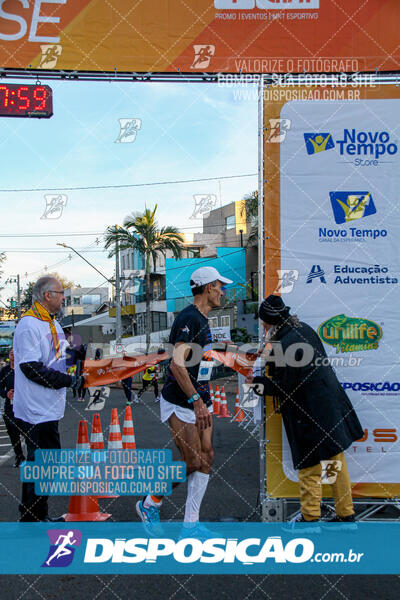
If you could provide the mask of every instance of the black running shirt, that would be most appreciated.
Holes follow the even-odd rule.
[[[193,305],[189,305],[178,314],[172,326],[169,339],[169,343],[174,345],[179,342],[191,343],[198,344],[203,350],[207,350],[211,348],[212,338],[209,326],[208,319]],[[193,403],[188,403],[188,398],[179,386],[169,367],[166,374],[166,380],[162,390],[162,396],[167,401],[180,406],[194,410]],[[211,406],[211,400],[207,382],[199,383],[197,380],[201,355],[195,365],[186,367],[193,385],[207,406]],[[192,351],[188,357],[189,361],[192,355]]]

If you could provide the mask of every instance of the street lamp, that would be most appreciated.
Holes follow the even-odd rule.
[[[94,269],[106,280],[113,285],[115,284],[116,310],[116,344],[121,344],[122,331],[121,314],[120,284],[119,267],[119,258],[118,245],[117,243],[116,262],[116,277],[115,281],[107,277],[96,267],[88,261],[88,260],[72,247],[64,243],[57,243],[57,245],[70,249],[86,262],[90,266]]]

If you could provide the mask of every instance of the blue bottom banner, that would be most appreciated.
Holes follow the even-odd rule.
[[[93,523],[1,523],[0,528],[0,574],[7,574],[174,574],[396,574],[400,574],[400,522],[343,524],[320,523],[314,528],[306,524],[272,523],[202,523],[192,528],[185,527],[182,523],[166,522],[158,525],[156,535],[149,535],[141,523],[130,522],[120,523],[97,522]]]

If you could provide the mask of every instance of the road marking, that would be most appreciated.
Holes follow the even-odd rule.
[[[8,453],[0,457],[0,465],[7,461],[8,459],[12,457],[13,453],[13,452],[12,448]]]
[[[11,443],[6,443],[8,444],[0,444],[0,447],[9,446],[11,446]]]

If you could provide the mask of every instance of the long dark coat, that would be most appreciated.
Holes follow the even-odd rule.
[[[270,371],[271,377],[254,377],[254,383],[264,383],[264,394],[274,396],[278,398],[283,421],[290,446],[295,470],[317,465],[321,460],[326,460],[346,449],[355,441],[363,437],[364,433],[350,400],[340,384],[334,371],[330,365],[314,366],[315,357],[322,359],[327,356],[319,336],[308,324],[301,322],[298,328],[285,324],[274,338],[281,343],[283,354],[292,344],[309,343],[314,350],[314,358],[306,366],[277,366],[274,362]],[[302,350],[296,350],[295,359],[300,360],[302,356]]]

